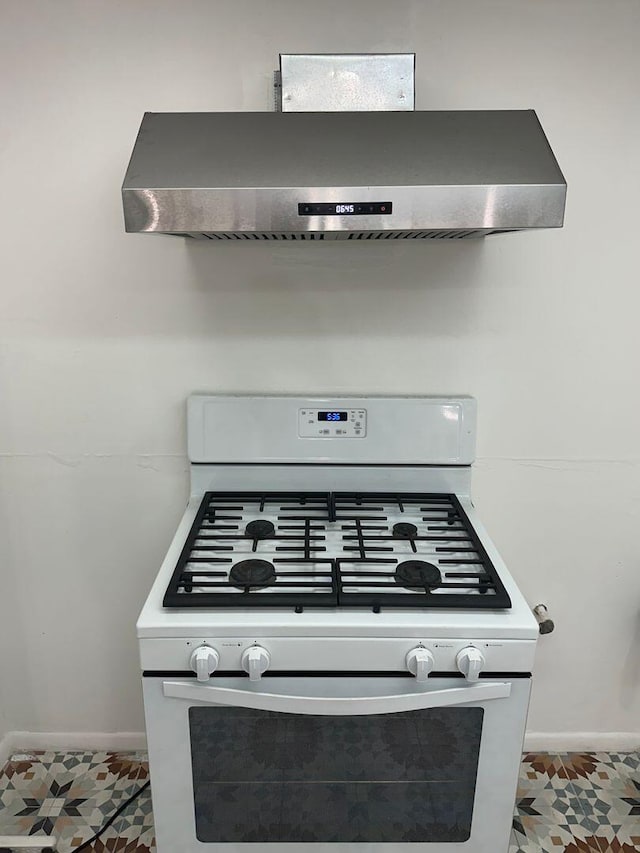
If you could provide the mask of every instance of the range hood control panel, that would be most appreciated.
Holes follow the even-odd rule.
[[[328,203],[298,203],[298,214],[302,216],[333,216],[356,215],[387,215],[392,213],[392,202],[350,202]]]
[[[336,408],[314,409],[307,408],[298,410],[298,433],[301,438],[366,438],[367,416],[367,409],[344,409]]]

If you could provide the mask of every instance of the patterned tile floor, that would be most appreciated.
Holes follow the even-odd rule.
[[[31,834],[54,835],[58,838],[57,853],[69,853],[92,836],[106,821],[149,777],[145,753],[35,752],[13,757],[0,773],[0,835],[18,836]],[[126,809],[106,832],[88,849],[95,853],[149,853],[155,849],[150,793],[148,789]]]
[[[528,754],[523,757],[510,853],[640,853],[640,753],[583,753],[579,754]],[[14,756],[0,773],[0,835],[54,834],[59,838],[58,853],[70,853],[91,836],[148,778],[145,753],[36,752]],[[151,853],[155,850],[150,794],[146,789],[89,849],[95,853]]]

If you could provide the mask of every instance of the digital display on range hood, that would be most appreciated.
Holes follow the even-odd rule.
[[[298,214],[304,216],[309,216],[320,215],[324,216],[331,215],[384,215],[392,213],[392,202],[342,202],[340,203],[300,203],[298,206]]]

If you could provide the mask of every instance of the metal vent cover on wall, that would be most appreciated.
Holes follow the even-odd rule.
[[[410,111],[415,109],[415,53],[399,54],[280,54],[280,66],[276,74],[276,109],[286,112]]]

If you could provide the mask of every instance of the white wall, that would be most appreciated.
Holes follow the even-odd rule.
[[[424,0],[223,1],[111,0],[3,0],[0,4],[0,414],[1,728],[40,731],[138,730],[143,728],[134,632],[136,614],[182,511],[187,491],[183,402],[190,391],[471,393],[480,399],[480,440],[475,485],[476,504],[531,603],[548,602],[558,630],[541,642],[530,728],[543,732],[639,732],[640,484],[638,373],[638,253],[640,6],[636,0]],[[512,235],[463,244],[199,245],[177,239],[124,235],[119,187],[143,110],[238,110],[271,108],[271,76],[279,51],[417,51],[418,108],[536,108],[570,184],[566,226],[562,231]]]

